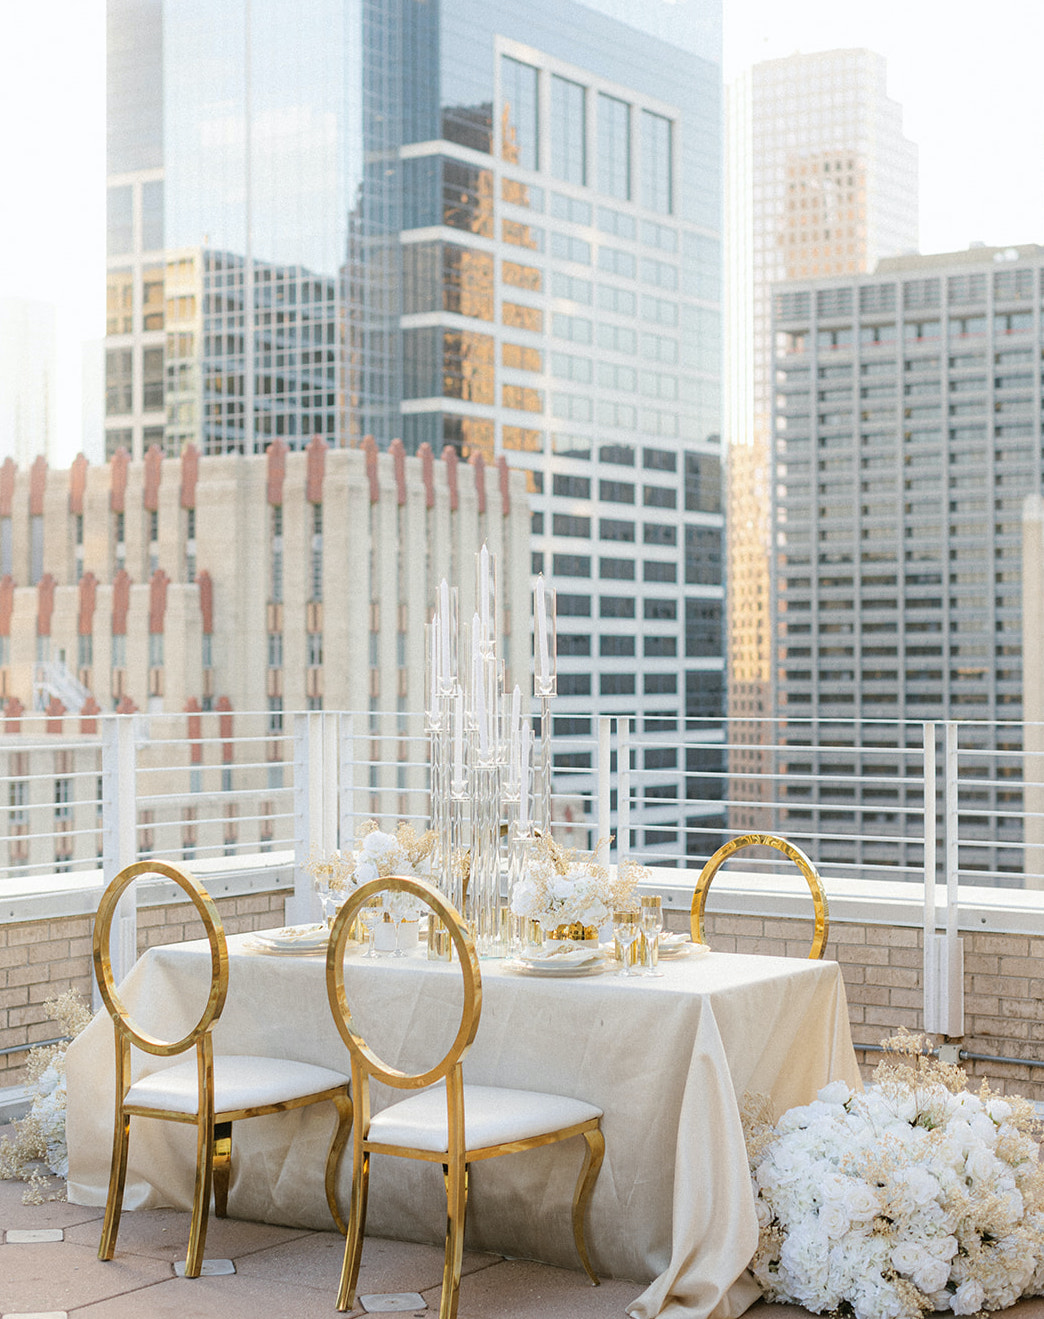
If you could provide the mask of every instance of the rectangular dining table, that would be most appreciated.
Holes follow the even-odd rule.
[[[757,1226],[739,1113],[745,1095],[766,1095],[775,1114],[813,1099],[818,1088],[838,1078],[860,1088],[842,977],[834,962],[709,952],[661,963],[663,978],[621,977],[613,972],[573,977],[527,977],[497,958],[482,961],[482,1018],[476,1040],[465,1062],[465,1081],[576,1096],[604,1109],[605,1160],[589,1209],[586,1240],[596,1272],[649,1285],[629,1308],[635,1319],[731,1319],[759,1295],[745,1268],[757,1244]],[[329,1013],[323,956],[264,955],[251,950],[249,935],[229,938],[230,994],[214,1032],[215,1052],[280,1056],[349,1071],[348,1054]],[[583,1151],[580,1139],[478,1164],[472,1169],[467,1228],[468,1248],[576,1268],[568,1210]],[[348,956],[344,975],[355,1024],[391,1064],[406,1068],[434,1062],[457,1031],[462,993],[456,966],[427,961],[421,951],[408,958]],[[230,1216],[319,1229],[332,1226],[321,1185],[334,1111],[322,1105],[236,1124]],[[101,1012],[68,1050],[69,1199],[78,1204],[103,1205],[108,1181],[113,1105],[112,1021]],[[210,973],[209,945],[202,941],[149,949],[123,982],[122,995],[136,1023],[168,1039],[180,1038],[205,1003]],[[373,1157],[367,1231],[374,1236],[438,1242],[445,1220],[444,1186],[437,1166],[378,1156]],[[194,1129],[133,1119],[125,1207],[190,1206],[194,1160]],[[135,1078],[165,1061],[135,1052]],[[346,1207],[350,1186],[350,1154],[341,1172],[341,1201]],[[400,1095],[375,1087],[374,1110]]]

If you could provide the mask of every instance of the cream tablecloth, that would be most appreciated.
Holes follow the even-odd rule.
[[[483,1015],[478,1037],[465,1063],[467,1080],[578,1096],[603,1108],[606,1157],[589,1211],[586,1240],[597,1272],[650,1283],[630,1310],[639,1319],[731,1319],[758,1297],[745,1269],[756,1245],[757,1231],[738,1109],[745,1092],[768,1094],[777,1113],[811,1099],[819,1087],[838,1077],[859,1086],[842,981],[836,963],[712,953],[663,964],[663,979],[622,979],[612,974],[568,979],[522,978],[496,961],[483,963]],[[326,1008],[324,958],[251,955],[240,937],[230,939],[230,993],[214,1039],[219,1052],[277,1055],[348,1071],[348,1057]],[[583,1145],[578,1141],[478,1164],[472,1171],[468,1216],[468,1247],[576,1267],[568,1212]],[[331,1226],[321,1185],[333,1108],[323,1105],[238,1124],[229,1212],[236,1217],[318,1228]],[[358,1024],[379,1034],[384,1058],[403,1066],[434,1059],[456,1029],[461,984],[455,968],[413,959],[365,962],[356,954],[346,962],[346,986]],[[68,1051],[69,1199],[79,1204],[104,1204],[111,1142],[113,1047],[110,1020],[102,1013]],[[210,965],[205,942],[153,948],[140,959],[124,983],[123,995],[139,1024],[174,1039],[187,1029],[205,998]],[[432,1165],[374,1157],[367,1231],[406,1240],[438,1240],[446,1212],[441,1175]],[[189,1206],[194,1155],[193,1130],[134,1119],[125,1207]],[[137,1053],[138,1075],[163,1062]],[[350,1156],[342,1174],[342,1204],[349,1198]]]

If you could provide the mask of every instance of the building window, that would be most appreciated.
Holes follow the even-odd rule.
[[[89,668],[93,663],[93,638],[91,634],[80,634],[78,637],[78,666],[80,669]]]
[[[553,572],[556,577],[564,576],[575,577],[589,577],[591,570],[591,561],[589,556],[560,554],[554,554],[553,559]]]
[[[44,516],[38,514],[30,516],[30,585],[35,585],[39,583],[43,575],[44,565]]]
[[[630,673],[601,673],[600,678],[600,695],[633,695],[635,691],[635,675]]]
[[[55,820],[62,822],[70,820],[72,815],[72,779],[63,777],[54,779]]]
[[[147,411],[154,411],[162,409],[164,405],[164,351],[161,347],[144,349],[142,358],[143,408]]]
[[[624,597],[602,596],[600,600],[600,617],[605,618],[633,618],[635,614],[635,601],[633,596]]]
[[[213,667],[213,661],[212,646],[213,638],[211,633],[203,633],[201,639],[201,664],[204,669],[209,669]]]
[[[641,204],[648,209],[667,214],[671,213],[673,208],[671,166],[672,142],[672,125],[671,120],[643,109],[640,119],[641,149]]]
[[[322,600],[323,580],[323,517],[321,504],[313,504],[313,522],[311,552],[311,600],[317,602]]]
[[[623,200],[630,200],[630,106],[619,99],[600,93],[597,99],[598,127],[597,137],[598,149],[598,188],[604,193]]]
[[[107,189],[107,253],[111,256],[123,255],[133,252],[133,193],[130,184]]]
[[[162,667],[164,662],[164,634],[160,632],[150,632],[148,648],[149,658],[149,668],[155,668]]]
[[[633,559],[626,559],[601,557],[599,561],[599,574],[602,579],[634,580],[635,574],[635,565]]]
[[[133,358],[131,349],[110,349],[106,353],[106,415],[115,415],[131,413],[133,404]]]
[[[283,663],[283,637],[281,632],[272,632],[267,635],[268,668],[281,668]]]
[[[112,667],[115,669],[124,669],[126,666],[126,638],[125,634],[113,634],[111,651],[112,655]]]
[[[323,638],[322,633],[307,633],[307,663],[309,667],[317,667],[323,665]]]
[[[503,55],[501,62],[501,83],[503,103],[501,152],[504,160],[530,170],[537,170],[539,166],[538,69]]]
[[[582,185],[586,183],[585,106],[586,92],[583,86],[559,76],[552,76],[551,92],[551,171],[554,177],[563,181]]]
[[[281,506],[273,506],[271,512],[271,591],[270,598],[275,604],[283,601],[283,511]]]

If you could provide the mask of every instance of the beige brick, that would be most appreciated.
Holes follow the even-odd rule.
[[[1001,996],[1000,1001],[1000,1012],[1002,1016],[1020,1018],[1038,1022],[1042,1020],[1042,1006],[1040,1002],[1034,1000],[1008,996]]]
[[[10,1008],[20,1006],[28,1002],[28,986],[22,985],[7,988],[0,990],[0,1012]]]
[[[969,951],[966,942],[964,956],[964,970],[966,975],[979,974],[994,975],[998,973],[1000,958],[996,955],[987,955]]]
[[[27,964],[29,955],[29,946],[24,944],[0,947],[0,968],[4,968]]]
[[[1000,1000],[999,996],[975,995],[966,996],[965,1012],[968,1019],[977,1014],[996,1017],[1000,1015]]]
[[[738,917],[722,916],[715,921],[715,933],[742,935],[747,937],[764,935],[764,922],[760,919],[754,919]]]
[[[1002,996],[1028,997],[1029,991],[1029,980],[1003,976],[974,975],[970,979],[970,984],[966,984],[966,991],[975,994],[996,994]]]
[[[867,941],[866,927],[849,924],[839,924],[831,921],[830,937],[832,942],[844,945],[864,945]]]
[[[894,947],[921,948],[921,931],[913,928],[891,926],[875,926],[872,942]]]
[[[1029,957],[1029,937],[1012,934],[974,934],[969,936],[974,945],[974,952],[979,953],[995,953],[999,955]]]
[[[919,1012],[923,1012],[923,990],[919,987],[915,989],[899,988],[893,987],[890,991],[890,1000],[892,1005],[896,1007],[914,1009]]]
[[[893,966],[919,969],[923,968],[923,953],[920,948],[892,947],[889,954],[889,964]]]
[[[870,1005],[881,1007],[888,1005],[890,1001],[890,992],[886,986],[868,984],[862,987],[859,997],[861,1002],[865,1005]]]
[[[48,1019],[40,1004],[30,1004],[21,1008],[13,1009],[8,1013],[8,1024],[11,1029],[19,1027],[36,1025]],[[35,1038],[43,1038],[41,1035]]]
[[[867,968],[866,975],[868,984],[906,988],[916,988],[920,983],[920,974],[912,969],[889,966],[872,966]]]
[[[68,940],[49,940],[29,945],[29,963],[51,962],[55,960],[68,958],[69,952]]]
[[[919,1026],[921,1014],[918,1010],[890,1007],[883,1010],[874,1006],[868,1006],[866,1013],[866,1020],[869,1025],[876,1025],[891,1031],[901,1026],[905,1026],[910,1029],[915,1029]]]
[[[842,975],[846,987],[857,986],[861,985],[866,981],[865,968],[861,965],[855,965],[845,962],[840,963]]]
[[[41,937],[41,926],[37,923],[12,925],[8,927],[8,945],[12,947],[18,945],[32,944]]]
[[[30,965],[10,969],[7,974],[9,987],[17,985],[27,985],[49,980],[49,970],[47,965],[37,965]]]
[[[268,895],[253,895],[237,898],[234,905],[236,915],[266,912],[270,909],[269,906]]]
[[[73,938],[93,938],[93,919],[89,917],[74,917],[61,921],[62,931],[62,937]]]
[[[1042,968],[1040,960],[1029,957],[1007,956],[1002,955],[999,959],[999,974],[1006,976],[1032,977],[1040,972]]]

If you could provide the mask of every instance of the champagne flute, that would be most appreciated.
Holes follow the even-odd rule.
[[[614,910],[613,915],[614,936],[622,949],[624,968],[617,974],[624,977],[630,977],[637,973],[630,968],[630,948],[637,938],[639,931],[639,913],[633,908]]]
[[[645,968],[642,974],[647,977],[662,977],[663,973],[657,969],[658,939],[663,926],[662,899],[660,895],[642,895],[641,900],[641,925],[645,955]]]
[[[383,919],[383,903],[382,898],[379,894],[372,897],[359,908],[359,917],[369,936],[369,946],[367,951],[364,955],[364,959],[376,959],[378,955],[375,943],[376,926]]]

